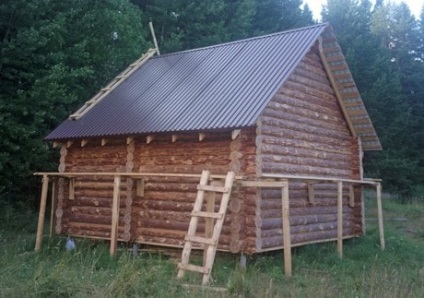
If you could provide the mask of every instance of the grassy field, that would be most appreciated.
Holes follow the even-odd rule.
[[[107,243],[77,240],[77,249],[69,252],[64,250],[65,239],[57,237],[44,242],[43,250],[39,253],[34,253],[36,217],[29,212],[16,214],[11,208],[1,208],[0,216],[0,297],[199,297],[394,297],[424,297],[424,202],[417,203],[400,204],[387,199],[384,203],[386,238],[386,250],[382,252],[379,246],[375,205],[371,202],[367,204],[367,233],[364,237],[345,241],[343,259],[338,259],[335,243],[317,244],[293,249],[293,277],[287,278],[283,275],[282,252],[263,254],[248,258],[247,271],[240,270],[238,263],[238,256],[218,252],[213,272],[212,286],[226,288],[225,292],[183,287],[183,283],[200,284],[200,276],[189,274],[182,282],[176,279],[176,271],[175,260],[164,255],[145,252],[134,258],[129,250],[122,246],[116,259],[109,259]]]

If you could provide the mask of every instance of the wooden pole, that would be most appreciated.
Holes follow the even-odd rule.
[[[35,251],[39,251],[41,249],[43,237],[44,223],[46,206],[48,190],[49,179],[47,175],[43,175],[42,183],[42,187],[40,203],[40,207],[38,220],[37,233],[36,238]]]
[[[288,181],[285,181],[284,186],[282,189],[282,219],[284,247],[284,258],[285,276],[292,276],[292,267],[291,244],[290,224],[289,211],[289,186]]]
[[[206,212],[214,213],[215,205],[215,192],[207,192],[209,193],[205,193],[206,205]],[[205,218],[205,238],[211,238],[213,234],[214,224],[214,219],[212,218]],[[203,255],[203,263],[204,267],[206,265],[208,245],[206,243],[205,245]],[[211,185],[217,185],[217,181],[213,181],[212,180]]]
[[[74,178],[70,178],[69,181],[69,200],[75,200],[75,180]]]
[[[376,185],[377,199],[378,216],[379,230],[380,240],[381,250],[384,250],[385,248],[385,239],[384,234],[383,217],[382,207],[381,192],[381,185],[380,183]]]
[[[152,22],[149,22],[149,25],[153,39],[155,47],[156,50],[158,55],[160,55],[160,53],[156,37],[153,26]]]
[[[117,247],[117,241],[119,213],[120,190],[120,187],[121,177],[118,175],[114,177],[113,199],[112,206],[112,212],[111,233],[110,254],[112,257],[116,255]]]
[[[338,183],[337,181],[337,249],[339,257],[342,258],[343,254],[343,202],[343,182],[339,181]]]
[[[53,235],[53,233],[55,218],[55,214],[57,199],[58,183],[57,179],[54,179],[52,182],[51,202],[50,219],[50,226],[49,233],[50,239]]]

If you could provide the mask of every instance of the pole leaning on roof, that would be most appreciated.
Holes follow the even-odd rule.
[[[149,22],[149,25],[150,29],[153,39],[155,48],[158,55],[160,55],[160,53],[156,37],[153,26],[152,22]]]

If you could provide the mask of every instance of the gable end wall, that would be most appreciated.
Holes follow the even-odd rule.
[[[360,165],[358,140],[351,135],[319,56],[316,45],[309,52],[264,110],[259,120],[257,129],[258,163],[258,174],[267,173],[303,176],[334,177],[353,179],[360,179]],[[292,244],[318,242],[336,238],[337,234],[337,223],[336,184],[323,184],[315,185],[315,204],[308,203],[308,192],[306,182],[290,182],[290,207]],[[283,243],[281,217],[281,190],[265,190],[261,190],[262,206],[261,213],[258,217],[258,232],[256,244],[257,251],[266,250],[281,246]],[[362,231],[361,214],[360,189],[355,189],[355,208],[348,207],[347,185],[344,189],[343,218],[344,236],[359,235]]]

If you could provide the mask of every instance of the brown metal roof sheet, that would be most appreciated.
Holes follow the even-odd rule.
[[[46,140],[63,140],[80,138],[146,134],[161,132],[172,132],[229,129],[254,125],[259,115],[263,109],[325,29],[330,27],[327,23],[208,47],[169,54],[151,58],[121,84],[78,120],[66,120],[46,137]]]

